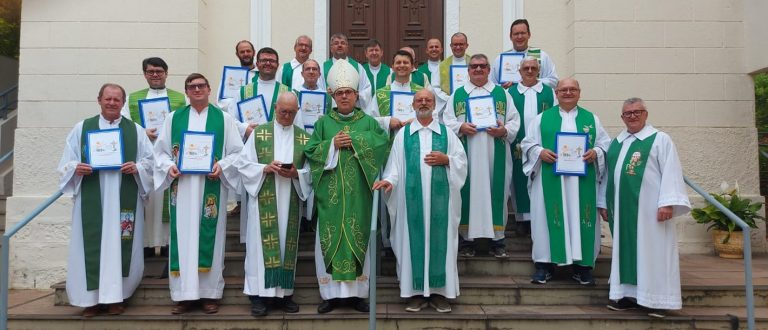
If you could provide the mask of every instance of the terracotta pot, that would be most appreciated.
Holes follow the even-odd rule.
[[[743,232],[737,231],[732,232],[729,240],[726,244],[722,243],[723,239],[727,236],[728,232],[714,229],[712,233],[715,250],[721,258],[738,259],[743,259]]]

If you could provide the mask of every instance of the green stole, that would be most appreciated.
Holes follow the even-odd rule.
[[[387,85],[387,81],[391,73],[390,67],[383,63],[380,63],[380,68],[375,78],[371,71],[369,63],[365,63],[363,66],[365,72],[371,85],[371,95],[374,96],[376,90],[382,88]]]
[[[543,187],[550,246],[551,262],[561,264],[566,262],[565,234],[563,221],[564,205],[562,198],[562,189],[561,176],[554,174],[554,164],[542,162],[540,173]],[[576,263],[583,266],[594,266],[594,248],[595,230],[600,230],[597,226],[596,196],[597,192],[596,181],[596,172],[593,164],[587,164],[587,175],[579,178],[579,196],[569,196],[569,198],[579,198],[581,244],[582,260]],[[553,107],[541,113],[541,131],[542,147],[551,150],[555,150],[556,133],[560,132],[562,121],[559,111],[559,107]],[[588,150],[593,148],[596,134],[594,114],[578,106],[578,113],[575,119],[577,129],[582,128],[583,133],[589,133]]]
[[[422,73],[418,71],[415,71],[411,72],[409,81],[423,88],[426,86],[425,83],[428,83],[428,78],[425,78],[425,74]],[[390,85],[394,80],[395,82],[395,77],[396,73],[392,72],[387,78],[386,85]]]
[[[324,79],[328,80],[328,75],[329,71],[333,64],[333,58],[330,58],[324,62],[323,67]],[[355,61],[352,57],[348,56],[347,55],[346,59],[355,69],[359,74],[359,67],[358,62]]]
[[[275,86],[273,91],[272,100],[271,104],[269,104],[269,109],[268,120],[272,120],[275,106],[280,93],[290,90],[289,86],[284,85],[277,81],[275,81]],[[245,86],[241,87],[240,92],[240,96],[241,100],[246,100],[257,96],[262,94],[258,92],[258,86],[257,79],[259,78],[254,78],[254,82]]]
[[[504,220],[506,216],[503,211],[504,204],[506,201],[504,197],[505,189],[505,169],[506,165],[505,142],[500,138],[494,138],[494,158],[491,189],[492,203],[492,220],[494,231],[504,231]],[[462,200],[462,211],[460,224],[460,228],[467,228],[469,223],[470,195],[470,175],[468,174],[464,185],[461,190]],[[456,117],[464,116],[466,122],[468,122],[466,109],[469,96],[464,86],[456,90],[454,97],[454,109]],[[502,118],[506,118],[506,93],[503,88],[496,85],[491,93],[496,109],[496,115]],[[466,135],[460,138],[464,147],[468,155],[469,152]]]
[[[618,213],[621,224],[619,228],[619,252],[620,284],[626,284],[637,285],[637,232],[639,197],[642,185],[644,172],[649,156],[657,134],[653,134],[643,140],[637,139],[631,143],[621,163],[622,174],[620,178],[618,194],[624,202],[619,206]],[[607,153],[608,183],[606,197],[611,232],[614,233],[615,190],[614,174],[623,144],[614,139]],[[640,157],[635,159],[634,155]]]
[[[83,176],[81,186],[81,214],[86,282],[88,291],[99,289],[101,247],[103,216],[99,172],[98,170],[89,175]],[[120,217],[121,239],[122,277],[128,277],[130,270],[136,216],[138,189],[138,184],[132,174],[122,174],[120,185]],[[121,132],[124,162],[135,162],[137,155],[137,133],[133,122],[123,116],[119,124]],[[87,159],[87,132],[100,130],[99,125],[100,115],[83,120],[81,138],[81,163]],[[121,235],[126,230],[130,235]]]
[[[525,137],[525,113],[524,109],[525,103],[525,96],[518,91],[518,83],[511,85],[508,91],[511,95],[516,108],[520,117],[520,127],[517,133],[516,138],[512,145],[513,172],[516,207],[517,213],[530,213],[530,202],[527,185],[527,178],[522,170],[522,151],[520,143]],[[536,94],[537,100],[537,113],[541,113],[544,110],[553,106],[554,99],[552,89],[546,85],[542,84],[543,88],[541,92]]]
[[[440,76],[440,86],[441,90],[447,94],[451,95],[451,85],[450,68],[453,63],[454,56],[452,55],[440,63],[438,67]],[[468,66],[470,60],[470,55],[465,54],[464,58]]]
[[[431,74],[432,74],[429,68],[428,62],[426,62],[424,63],[418,67],[416,72],[420,72],[426,75],[427,79],[425,82],[425,83],[429,83],[431,80]],[[422,85],[425,86],[427,85]]]
[[[200,272],[208,272],[211,268],[216,237],[216,230],[219,211],[226,209],[220,206],[225,205],[227,201],[221,201],[220,195],[221,181],[217,179],[211,179],[205,176],[205,181],[201,209],[199,231],[198,268]],[[225,133],[223,111],[209,103],[205,132],[214,134],[214,146],[213,150],[214,162],[222,159]],[[180,269],[179,264],[177,236],[177,209],[176,196],[178,189],[178,178],[171,183],[172,196],[170,206],[171,221],[170,226],[170,271],[172,276],[179,276]],[[180,144],[184,132],[188,131],[190,111],[196,111],[189,106],[176,110],[171,122],[171,138],[172,150],[180,150]],[[178,158],[173,160],[178,163]]]
[[[424,276],[425,241],[424,216],[424,203],[422,195],[421,165],[423,161],[420,150],[420,138],[418,132],[411,134],[411,123],[404,127],[405,167],[406,201],[407,216],[411,257],[412,279],[412,286],[414,290],[423,290]],[[431,211],[429,219],[430,224],[429,269],[429,287],[434,288],[444,287],[446,279],[445,269],[446,261],[449,190],[446,166],[432,166],[430,207]],[[432,131],[432,150],[447,154],[447,134],[445,125],[440,125],[440,135]]]
[[[292,86],[292,78],[294,70],[291,64],[291,62],[288,62],[283,65],[283,67],[281,79],[281,83],[289,88],[293,87]]]
[[[149,88],[137,91],[129,94],[128,103],[131,120],[141,125],[138,102],[145,99],[148,93]],[[179,92],[175,91],[171,89],[166,89],[169,100],[170,106],[170,111],[172,111],[185,106],[186,104],[186,100],[185,95]]]
[[[335,109],[317,120],[312,136],[304,151],[310,162],[313,185],[328,188],[316,190],[319,223],[317,230],[324,261],[326,272],[332,275],[332,280],[343,281],[355,280],[362,272],[369,241],[372,205],[372,195],[371,188],[386,160],[387,136],[376,121],[356,107],[350,116],[341,116]],[[353,147],[338,149],[338,164],[334,169],[324,170],[330,148],[334,148],[330,141],[340,130],[350,135]]]
[[[296,260],[298,248],[299,228],[300,217],[299,212],[299,199],[294,187],[291,182],[289,209],[285,247],[285,253],[281,261],[281,254],[279,238],[279,228],[277,216],[276,183],[275,174],[266,174],[258,196],[259,217],[261,232],[261,240],[265,272],[265,288],[281,287],[285,289],[292,289],[294,285],[294,279]],[[255,138],[254,143],[259,162],[263,164],[270,164],[274,158],[274,122],[269,122],[259,126],[254,130]],[[309,139],[309,135],[302,128],[294,127],[294,138],[293,163],[297,168],[304,163],[304,147]]]
[[[128,101],[131,120],[141,125],[138,103],[141,100],[145,100],[149,90],[149,88],[130,93]],[[186,104],[186,99],[184,94],[170,89],[166,89],[170,105],[170,111],[172,112],[177,109],[184,107]],[[170,222],[169,205],[170,192],[166,190],[163,197],[163,209],[161,217],[164,223]]]

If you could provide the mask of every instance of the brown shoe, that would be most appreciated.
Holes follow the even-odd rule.
[[[90,318],[98,315],[100,310],[100,306],[97,304],[98,305],[91,306],[84,309],[82,313],[82,317],[86,318]]]
[[[202,299],[202,307],[205,314],[214,314],[218,312],[219,311],[219,307],[217,301],[212,299]]]
[[[107,313],[109,315],[120,315],[124,313],[125,309],[123,305],[123,303],[115,303],[113,304],[108,304]]]
[[[193,304],[193,301],[179,301],[173,308],[171,312],[173,314],[184,314],[188,312],[191,308]]]

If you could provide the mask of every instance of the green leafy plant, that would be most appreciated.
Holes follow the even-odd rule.
[[[710,193],[712,197],[741,219],[752,228],[757,228],[756,220],[761,220],[765,221],[765,218],[758,213],[762,207],[763,202],[755,202],[753,203],[751,199],[739,197],[738,188],[718,194]],[[721,243],[728,243],[732,231],[741,231],[741,229],[722,212],[709,202],[704,208],[694,208],[691,212],[692,217],[699,223],[704,224],[708,224],[707,230],[716,229],[729,232]]]

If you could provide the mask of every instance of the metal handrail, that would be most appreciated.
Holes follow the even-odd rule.
[[[371,221],[371,225],[369,243],[369,264],[370,268],[369,277],[369,330],[376,330],[376,315],[377,305],[376,296],[377,288],[376,284],[377,274],[377,267],[378,245],[376,243],[378,238],[377,231],[377,227],[378,223],[377,218],[379,203],[379,189],[373,191],[373,195]]]
[[[14,151],[12,150],[10,151],[1,157],[0,158],[0,164],[4,163],[7,160],[13,155]]]
[[[747,238],[743,244],[745,284],[748,330],[755,330],[754,299],[752,277],[752,262],[750,226],[737,216],[731,211],[716,200],[708,193],[696,184],[686,177],[684,178],[685,183],[704,198],[707,202],[713,205],[743,230],[743,236]],[[768,156],[763,151],[763,155]]]
[[[9,96],[14,92],[18,90],[18,85],[15,85],[0,93],[0,119],[5,119],[7,113],[13,106],[17,105],[18,101],[18,95],[14,101],[9,102]]]
[[[21,221],[16,224],[9,230],[4,233],[2,237],[2,245],[0,248],[2,259],[0,272],[0,329],[7,329],[8,313],[9,279],[9,260],[10,238],[25,226],[63,195],[63,191],[60,189],[38,206]]]

